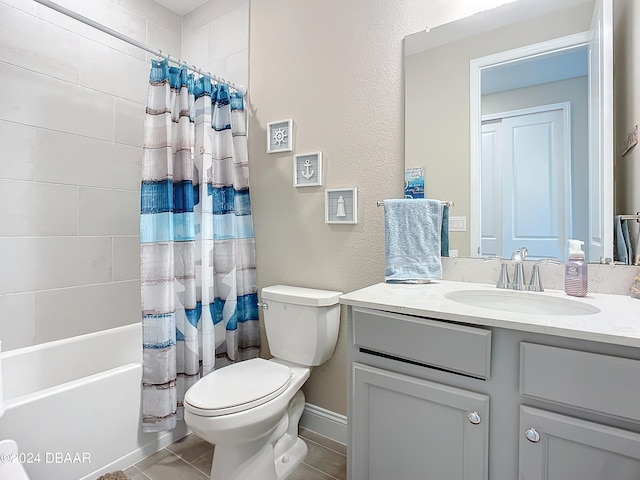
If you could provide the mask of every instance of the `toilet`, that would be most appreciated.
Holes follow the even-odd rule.
[[[17,444],[14,440],[8,439],[0,441],[0,479],[5,480],[30,480],[20,460],[20,452]]]
[[[186,425],[199,437],[215,445],[211,480],[279,480],[287,478],[305,458],[308,450],[303,440],[298,437],[298,424],[306,403],[301,388],[309,376],[312,368],[327,361],[334,352],[339,328],[340,312],[339,298],[342,292],[277,285],[263,288],[261,295],[265,329],[273,359],[268,360],[257,358],[230,365],[212,372],[201,379],[186,392],[183,404]]]

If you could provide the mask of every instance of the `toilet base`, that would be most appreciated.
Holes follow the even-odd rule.
[[[303,392],[299,390],[290,401],[286,411],[268,439],[262,438],[246,443],[231,445],[219,443],[215,446],[210,480],[285,480],[301,464],[308,452],[307,444],[297,434],[299,421],[304,409],[305,399]]]
[[[297,467],[302,463],[308,452],[308,448],[306,444],[302,439],[298,437],[295,443],[291,446],[289,450],[275,460],[276,478],[279,479],[285,479],[290,476]]]

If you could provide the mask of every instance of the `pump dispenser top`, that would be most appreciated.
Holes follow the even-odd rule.
[[[572,239],[568,239],[569,249],[569,255],[568,260],[565,266],[565,292],[569,295],[583,297],[587,295],[588,291],[588,264],[584,262],[585,255],[582,249],[583,241]]]

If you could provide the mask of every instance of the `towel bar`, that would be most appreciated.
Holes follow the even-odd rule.
[[[622,220],[635,220],[638,222],[640,222],[640,212],[638,212],[634,215],[621,215],[620,218]]]
[[[452,208],[454,206],[454,202],[452,201],[442,201],[441,204],[444,205],[449,206],[449,208]],[[378,201],[376,202],[378,207],[384,206],[384,202],[382,201]],[[637,216],[633,218],[638,218],[638,216]]]

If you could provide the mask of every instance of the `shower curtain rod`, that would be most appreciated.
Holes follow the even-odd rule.
[[[194,65],[190,66],[182,60],[163,53],[161,50],[156,50],[134,39],[96,22],[84,16],[79,14],[48,0],[33,0],[36,2],[83,23],[101,31],[132,45],[148,52],[158,57],[166,59],[179,65],[184,65],[190,70],[202,75],[207,75],[216,82],[227,83],[230,87],[244,95],[246,92],[246,87],[237,86],[233,83],[229,82],[222,78],[212,75],[197,68]]]

